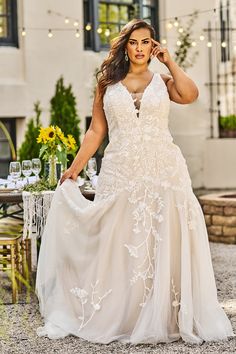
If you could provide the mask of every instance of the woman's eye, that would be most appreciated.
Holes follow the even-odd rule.
[[[136,43],[134,42],[128,42],[132,45]]]
[[[143,42],[146,43],[146,44],[150,42],[147,40]]]

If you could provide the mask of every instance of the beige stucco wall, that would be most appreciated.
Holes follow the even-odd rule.
[[[47,35],[47,30],[28,30],[26,35],[23,39],[20,35],[20,49],[0,47],[0,117],[8,116],[23,117],[27,119],[19,119],[17,127],[18,131],[17,139],[18,147],[23,138],[25,123],[33,112],[33,104],[36,100],[40,100],[43,110],[43,124],[47,124],[49,120],[49,101],[54,93],[55,84],[60,75],[64,76],[66,84],[71,83],[77,99],[79,117],[82,119],[81,127],[84,131],[84,117],[91,114],[92,106],[91,94],[93,86],[93,74],[96,67],[100,66],[103,59],[107,54],[106,50],[99,53],[83,50],[83,30],[79,39],[75,38],[75,32],[65,31],[55,32],[53,38],[49,39]],[[170,128],[176,142],[180,147],[187,162],[194,187],[200,187],[205,185],[205,180],[210,181],[204,170],[205,150],[206,139],[210,136],[209,91],[205,84],[209,80],[208,59],[208,50],[204,41],[198,45],[199,55],[195,65],[187,72],[196,83],[199,88],[200,94],[198,100],[190,105],[179,105],[172,103],[170,118]],[[77,17],[81,28],[83,27],[83,17],[82,0],[72,0],[68,3],[62,0],[18,0],[19,26],[46,28],[63,27],[68,28],[62,18],[47,13],[49,9],[63,14],[70,17]],[[203,10],[215,7],[215,0],[199,0],[197,4],[192,0],[183,0],[177,3],[170,0],[160,0],[160,17],[173,17],[190,13],[196,8]],[[165,27],[161,25],[161,38],[167,38],[169,51],[173,54],[176,41],[176,36],[173,30],[167,33]],[[198,18],[195,28],[197,38],[201,30],[207,26],[208,19],[212,17],[212,13]],[[159,64],[155,58],[150,65],[150,70],[163,73],[167,71],[164,65]]]

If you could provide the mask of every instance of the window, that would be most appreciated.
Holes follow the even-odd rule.
[[[116,36],[124,25],[133,18],[141,18],[152,25],[156,29],[157,36],[159,35],[158,20],[158,0],[92,0],[84,0],[84,13],[85,35],[85,49],[88,49],[96,51],[103,49],[109,49],[110,45],[110,40]]]
[[[11,152],[9,144],[7,139],[2,129],[0,127],[0,178],[6,178],[8,174],[9,164],[11,160]],[[10,135],[13,142],[14,146],[16,146],[16,119],[14,118],[1,118],[0,121],[4,124],[8,131]]]
[[[15,0],[0,0],[0,45],[3,46],[13,46],[18,47],[18,42],[17,21],[17,1]]]

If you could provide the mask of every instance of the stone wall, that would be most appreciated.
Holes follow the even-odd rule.
[[[236,244],[236,193],[229,192],[227,193],[222,193],[205,195],[198,197],[200,203],[204,214],[209,237],[209,240],[215,242],[219,242],[231,244]],[[230,194],[234,197],[229,198]]]

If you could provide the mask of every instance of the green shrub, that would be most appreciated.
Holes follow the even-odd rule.
[[[232,114],[233,115],[225,116],[220,116],[219,118],[219,122],[220,128],[224,129],[225,130],[236,130],[236,115]]]
[[[50,110],[51,118],[50,124],[59,126],[65,135],[72,134],[76,141],[78,148],[80,147],[80,137],[81,133],[79,125],[80,121],[77,113],[76,104],[76,99],[72,91],[72,86],[65,87],[63,77],[60,77],[56,84],[56,88],[55,93],[50,102],[51,106]],[[69,161],[68,165],[72,162],[73,158],[72,156],[68,156]]]
[[[39,153],[40,147],[36,140],[38,136],[40,127],[41,125],[40,120],[40,116],[42,111],[40,107],[40,102],[35,102],[34,107],[35,117],[31,118],[28,123],[27,126],[23,143],[21,145],[18,152],[19,160],[21,161],[26,159],[30,159],[39,157]]]

